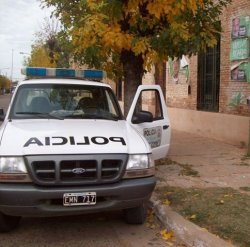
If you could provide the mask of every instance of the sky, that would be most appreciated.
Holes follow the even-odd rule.
[[[25,56],[29,56],[31,50],[31,46],[36,38],[34,34],[37,32],[41,31],[42,27],[45,23],[45,19],[49,17],[52,11],[46,8],[44,9],[41,8],[41,4],[39,0],[0,0],[0,74],[6,76],[11,79],[20,81],[25,78],[21,73]],[[20,54],[20,52],[27,53],[25,54]]]

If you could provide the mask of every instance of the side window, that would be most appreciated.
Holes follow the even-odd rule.
[[[18,112],[24,112],[28,111],[28,106],[30,102],[29,101],[29,92],[26,90],[22,90],[18,95],[17,93],[16,99],[16,103],[17,101],[15,111]]]
[[[146,111],[151,113],[153,117],[153,121],[161,119],[163,119],[163,114],[160,101],[160,96],[158,91],[156,90],[143,90],[141,92],[135,108],[135,112]]]

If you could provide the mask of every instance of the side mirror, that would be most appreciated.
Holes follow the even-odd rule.
[[[153,122],[153,116],[151,112],[145,111],[140,111],[135,113],[134,112],[132,119],[132,123],[134,124],[138,124],[146,122]]]
[[[2,109],[0,109],[0,121],[4,121],[5,115],[4,114],[4,110]]]

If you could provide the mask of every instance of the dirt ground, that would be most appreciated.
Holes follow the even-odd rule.
[[[185,132],[173,131],[172,136],[170,152],[166,159],[161,160],[156,163],[156,170],[157,184],[155,193],[160,200],[162,204],[168,205],[185,219],[194,223],[225,240],[238,246],[250,247],[249,232],[248,227],[249,223],[250,181],[250,157],[246,156],[247,150],[239,147]]]
[[[250,190],[250,158],[246,158],[246,149],[238,147],[215,140],[184,132],[177,131],[173,130],[172,134],[170,151],[168,156],[167,161],[162,160],[158,166],[157,164],[156,174],[158,181],[157,186],[164,186],[166,185],[186,188],[191,187],[201,188],[214,187],[230,187],[239,190],[245,188],[244,192]]]

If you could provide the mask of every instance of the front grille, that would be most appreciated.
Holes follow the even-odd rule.
[[[102,163],[102,168],[101,173],[102,171],[102,177],[106,179],[110,179],[111,178],[116,174],[119,172],[120,166],[121,165],[120,161],[116,160],[103,160]]]
[[[97,155],[63,155],[41,156],[27,156],[26,161],[32,178],[35,183],[41,185],[74,185],[110,183],[118,181],[124,173],[127,160],[127,154],[115,154],[105,155],[99,154]]]
[[[60,177],[62,181],[70,181],[75,180],[73,181],[82,180],[93,180],[97,179],[98,169],[97,163],[96,160],[69,160],[65,161],[61,161],[60,166]]]
[[[40,180],[47,181],[54,181],[56,177],[56,173],[55,162],[53,161],[36,161],[34,162],[33,162],[32,166],[36,175]]]

